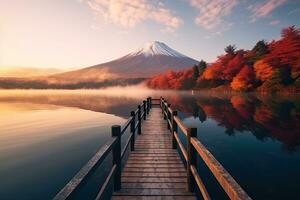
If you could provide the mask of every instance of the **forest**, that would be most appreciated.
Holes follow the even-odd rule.
[[[246,91],[292,93],[300,93],[300,29],[294,26],[291,26],[286,28],[282,29],[280,39],[267,42],[264,40],[258,41],[251,50],[237,49],[235,45],[230,45],[225,48],[225,53],[217,57],[216,62],[208,63],[202,60],[198,64],[188,69],[180,71],[168,71],[148,79],[146,83],[150,88],[159,89],[172,89],[179,90],[196,89],[200,90],[211,89],[218,91]]]

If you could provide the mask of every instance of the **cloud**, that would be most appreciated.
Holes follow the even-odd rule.
[[[255,4],[248,7],[249,10],[252,11],[251,22],[255,22],[257,19],[266,17],[267,16],[275,9],[281,6],[287,2],[289,0],[265,0],[264,2]]]
[[[297,8],[293,10],[288,13],[288,15],[292,15],[299,12],[300,10],[300,8]]]
[[[275,26],[273,25],[277,25],[281,22],[278,20],[274,20],[270,22],[270,25]]]
[[[173,32],[183,23],[182,19],[174,15],[172,11],[165,6],[162,2],[146,0],[80,0],[86,3],[93,12],[97,15],[104,18],[108,22],[116,24],[126,28],[131,28],[136,26],[147,20],[151,20],[157,22],[165,27],[161,30],[164,32]]]
[[[195,19],[195,23],[200,26],[208,30],[210,30],[214,29],[218,27],[218,30],[221,27],[222,30],[227,30],[232,24],[225,21],[224,18],[229,15],[234,7],[239,3],[238,0],[188,0],[190,5],[196,9],[199,12]]]

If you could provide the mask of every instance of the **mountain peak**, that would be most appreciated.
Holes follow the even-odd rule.
[[[146,43],[140,48],[133,52],[128,55],[130,56],[143,55],[147,57],[150,56],[158,55],[162,55],[176,57],[186,57],[186,56],[172,49],[168,46],[162,42],[156,41],[151,41],[153,42],[148,42]]]

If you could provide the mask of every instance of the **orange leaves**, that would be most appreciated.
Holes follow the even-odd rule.
[[[253,70],[252,67],[245,65],[235,77],[231,83],[232,90],[233,89],[239,91],[247,91],[253,88],[254,87],[255,75]]]
[[[269,79],[271,76],[273,72],[273,70],[272,66],[262,60],[257,61],[254,65],[254,69],[256,76],[256,78],[262,81],[263,82]]]
[[[146,83],[149,87],[159,89],[188,89],[192,87],[193,87],[194,81],[192,77],[192,70],[188,69],[190,70],[178,71],[179,72],[169,71],[163,74],[158,75],[148,80]]]
[[[232,80],[241,69],[245,63],[245,59],[243,53],[240,51],[230,60],[229,61],[223,72],[223,76],[225,80],[229,81],[233,81]]]
[[[221,77],[221,71],[223,70],[222,66],[218,63],[214,63],[216,64],[213,64],[206,69],[203,74],[203,78],[207,80],[211,80],[220,79]]]

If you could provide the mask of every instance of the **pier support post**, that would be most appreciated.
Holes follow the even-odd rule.
[[[143,119],[146,120],[147,111],[146,110],[146,100],[144,100],[143,103],[143,111],[144,115],[143,113]]]
[[[167,118],[166,113],[166,105],[167,101],[165,100],[163,100],[163,110],[164,120],[168,119]]]
[[[177,116],[177,111],[173,111],[172,116],[172,148],[175,149],[177,148],[177,142],[175,136],[175,132],[178,132],[178,128],[177,124],[174,119],[175,116]]]
[[[170,120],[171,122],[171,114],[169,109],[171,105],[172,104],[167,104],[166,108],[167,122],[167,127],[170,131],[171,129],[170,125],[168,121]]]
[[[162,114],[164,114],[164,98],[161,97],[161,103],[160,101],[161,104]]]
[[[197,128],[190,128],[188,129],[187,140],[187,152],[188,156],[187,163],[187,177],[188,189],[190,192],[194,192],[196,184],[196,183],[191,170],[191,166],[193,165],[196,167],[197,160],[196,154],[197,156],[196,151],[194,147],[191,143],[191,138],[193,137],[197,137]]]
[[[112,138],[113,137],[115,137],[117,140],[115,145],[113,149],[112,148],[113,161],[113,165],[116,165],[116,169],[114,177],[114,190],[116,191],[121,189],[121,126],[117,125],[115,125],[111,127]]]
[[[150,108],[150,97],[148,97],[147,100],[147,116],[149,114]]]
[[[138,133],[140,136],[141,132],[141,107],[139,104],[138,109]]]
[[[150,107],[149,111],[152,107],[152,97],[149,97],[149,109]]]
[[[132,119],[130,126],[130,130],[132,135],[131,138],[131,151],[134,151],[135,147],[134,149],[135,143],[135,112],[133,111],[131,111],[131,115]]]

